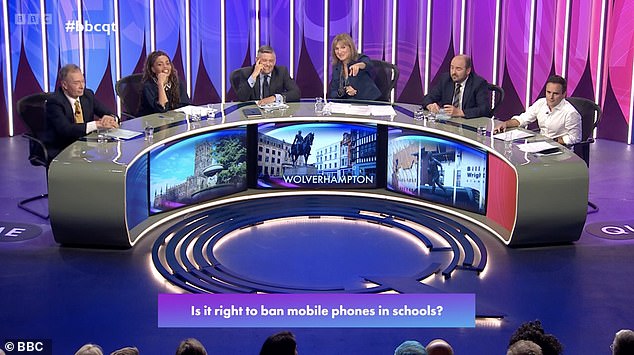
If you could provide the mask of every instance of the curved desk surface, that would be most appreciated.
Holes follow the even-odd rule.
[[[419,106],[404,104],[394,104],[397,116],[361,116],[342,114],[327,116],[315,116],[312,101],[308,102],[292,103],[288,109],[269,113],[254,119],[246,119],[241,109],[256,107],[250,104],[227,103],[213,119],[191,122],[180,112],[150,115],[123,122],[122,128],[142,132],[147,125],[155,127],[153,141],[146,141],[143,136],[124,141],[97,142],[94,133],[70,146],[56,157],[49,169],[49,205],[51,225],[56,241],[62,244],[106,247],[129,248],[147,233],[167,221],[185,216],[189,213],[245,199],[270,198],[286,194],[349,194],[410,203],[430,208],[468,220],[484,228],[508,245],[515,246],[578,241],[585,222],[588,193],[588,172],[585,163],[572,152],[562,147],[563,153],[551,156],[539,156],[519,150],[515,142],[509,151],[503,141],[476,134],[476,127],[486,125],[490,133],[495,122],[490,118],[454,119],[444,123],[412,120],[412,112]],[[448,138],[484,151],[488,154],[487,181],[487,200],[485,214],[479,214],[411,197],[382,188],[351,191],[338,190],[328,191],[313,189],[286,191],[250,188],[245,191],[182,208],[152,215],[132,211],[147,209],[149,202],[148,184],[142,187],[129,186],[132,175],[143,177],[148,175],[148,152],[168,142],[179,141],[204,132],[269,122],[322,122],[326,121],[376,124],[378,126],[397,127]],[[528,140],[540,140],[545,138],[536,136]]]

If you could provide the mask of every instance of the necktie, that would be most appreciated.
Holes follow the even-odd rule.
[[[75,102],[74,107],[74,115],[75,123],[84,123],[83,115],[79,99],[78,98]]]
[[[270,96],[270,90],[269,75],[264,75],[263,77],[263,81],[262,98],[266,98]]]
[[[457,108],[461,107],[460,106],[460,96],[461,84],[456,84],[456,86],[453,98],[452,105]]]

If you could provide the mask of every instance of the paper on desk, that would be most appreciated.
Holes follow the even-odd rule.
[[[514,130],[510,130],[493,135],[494,139],[508,140],[512,141],[513,140],[526,138],[534,136],[534,134],[532,133],[516,129]],[[508,137],[507,135],[508,132]]]
[[[187,115],[199,114],[200,110],[202,107],[192,105],[189,105],[182,107],[174,110],[174,111],[179,112],[181,112]]]
[[[539,141],[537,142],[533,142],[529,143],[519,144],[517,146],[521,151],[531,153],[535,153],[547,150],[549,149],[558,148],[558,147],[545,141]]]
[[[258,107],[259,107],[266,110],[269,110],[286,109],[290,107],[286,104],[281,102],[273,102],[271,103],[262,105],[258,105]]]
[[[370,111],[368,105],[355,105],[344,103],[328,102],[325,107],[325,109],[332,113],[336,113],[353,115],[357,115],[370,116]]]
[[[325,106],[324,110],[329,111],[332,113],[347,113],[349,109],[350,109],[352,105],[350,104],[331,102],[327,102]]]
[[[106,132],[106,136],[114,138],[121,139],[125,140],[133,138],[142,134],[141,132],[133,131],[120,128],[115,128],[117,129],[111,129]]]
[[[371,105],[373,106],[369,106],[371,113],[372,116],[396,116],[396,112],[392,106],[390,105]]]

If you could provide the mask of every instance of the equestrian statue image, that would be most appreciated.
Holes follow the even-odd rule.
[[[293,166],[296,166],[297,161],[300,156],[304,156],[304,166],[307,166],[307,160],[310,155],[314,137],[314,132],[307,133],[306,137],[302,137],[301,131],[298,131],[295,137],[291,146],[291,154]]]

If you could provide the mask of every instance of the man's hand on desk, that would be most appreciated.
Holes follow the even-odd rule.
[[[507,122],[502,122],[502,123],[495,127],[493,131],[493,134],[501,133],[506,131],[507,128],[506,123]]]
[[[519,125],[519,121],[515,119],[510,119],[508,120],[503,122],[494,128],[493,133],[494,134],[505,132],[507,128],[518,127]]]
[[[276,97],[273,95],[268,97],[267,97],[260,100],[255,103],[259,106],[260,106],[272,103],[276,101]]]
[[[451,105],[444,105],[443,110],[444,108],[445,113],[452,117],[463,117],[464,115],[464,111],[459,108],[455,107]]]
[[[101,119],[96,121],[97,128],[102,129],[118,128],[120,126],[119,125],[116,118],[112,116],[108,115],[104,115]]]
[[[436,114],[437,113],[440,111],[440,106],[436,103],[431,103],[426,106],[426,109],[431,112]]]

